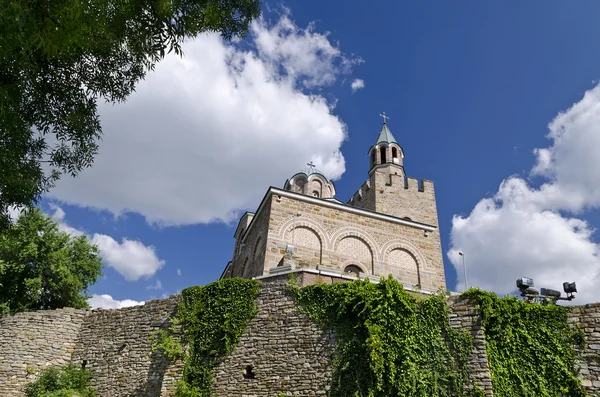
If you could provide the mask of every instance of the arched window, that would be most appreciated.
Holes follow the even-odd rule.
[[[386,147],[382,147],[381,146],[380,151],[381,164],[383,164],[387,162],[386,159]]]
[[[369,167],[373,168],[376,162],[376,152],[374,149],[371,153],[371,166]]]
[[[312,194],[313,196],[314,197],[320,198],[319,197],[319,192],[316,190],[314,190]]]
[[[355,265],[349,265],[344,269],[344,273],[345,273],[352,276],[357,277],[362,273],[362,269],[359,266]]]
[[[399,158],[398,157],[398,153],[397,148],[393,147],[392,148],[392,157],[395,159]]]

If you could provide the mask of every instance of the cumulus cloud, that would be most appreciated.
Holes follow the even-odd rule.
[[[84,232],[78,229],[72,227],[68,225],[65,219],[66,214],[62,208],[55,203],[50,203],[50,207],[54,210],[54,213],[50,215],[58,222],[59,230],[66,232],[73,236],[77,237],[86,234]]]
[[[532,176],[545,178],[543,183],[537,187],[522,178],[510,177],[503,181],[498,191],[493,197],[481,200],[467,217],[454,216],[451,233],[451,248],[447,254],[459,275],[457,289],[464,290],[462,263],[457,251],[464,251],[470,286],[476,286],[501,293],[508,293],[515,290],[515,280],[522,276],[533,277],[537,286],[561,289],[563,281],[576,281],[580,292],[577,296],[577,303],[600,301],[600,291],[597,287],[600,277],[600,247],[594,240],[594,228],[580,216],[587,209],[597,208],[600,204],[600,159],[597,155],[597,149],[600,145],[600,85],[585,93],[584,98],[566,111],[559,114],[549,125],[548,137],[552,142],[550,147],[535,149],[536,162],[531,172]]]
[[[136,301],[128,299],[122,300],[117,300],[113,299],[111,295],[105,294],[100,295],[94,295],[87,301],[93,309],[99,308],[110,309],[119,309],[121,308],[135,306],[144,304],[144,301]]]
[[[364,80],[360,79],[355,79],[351,84],[351,88],[353,93],[354,93],[360,89],[364,88],[365,86]]]
[[[273,24],[262,19],[252,24],[248,40],[233,44],[225,42],[217,35],[206,34],[184,44],[185,57],[170,56],[162,62],[138,86],[135,93],[125,103],[114,106],[99,104],[104,135],[95,164],[75,178],[64,177],[50,195],[71,204],[109,210],[118,215],[130,210],[142,214],[150,224],[179,225],[234,220],[242,209],[255,208],[269,185],[278,186],[310,160],[330,178],[339,178],[345,169],[344,159],[339,149],[346,136],[346,125],[331,112],[336,101],[322,92],[342,74],[348,74],[361,59],[345,55],[326,33],[317,33],[313,24],[305,28],[297,27],[287,11]]]
[[[153,275],[165,264],[164,260],[159,259],[153,246],[146,246],[142,242],[134,240],[123,239],[120,243],[111,237],[103,234],[95,234],[90,240],[100,249],[103,260],[107,265],[113,268],[122,275],[127,281],[136,281],[143,277],[149,277]]]
[[[122,275],[127,281],[136,281],[143,277],[150,277],[156,273],[166,262],[159,258],[154,247],[145,245],[140,241],[123,238],[120,243],[110,236],[96,233],[92,235],[87,236],[90,241],[98,247],[103,260],[103,264],[113,268]],[[60,230],[65,231],[74,236],[87,235],[84,232],[70,226],[65,220],[65,212],[56,202],[49,205],[55,211],[51,216],[58,221]],[[155,286],[162,287],[158,279]]]

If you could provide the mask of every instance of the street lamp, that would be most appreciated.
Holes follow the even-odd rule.
[[[463,252],[459,250],[458,254],[462,257],[462,261],[464,273],[465,285],[465,290],[469,289],[468,288],[468,286],[467,273],[465,263],[465,256]]]

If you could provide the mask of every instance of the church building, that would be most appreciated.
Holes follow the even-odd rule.
[[[369,167],[368,178],[347,203],[337,200],[334,183],[310,163],[309,168],[297,173],[285,182],[282,189],[270,186],[255,213],[247,213],[242,216],[234,235],[235,245],[232,259],[227,265],[221,278],[238,277],[261,279],[290,273],[303,273],[303,284],[318,282],[336,282],[361,278],[368,278],[374,281],[391,275],[411,290],[433,291],[445,286],[445,280],[433,182],[407,177],[404,166],[405,153],[390,131],[384,114],[384,122],[375,142],[368,150]]]

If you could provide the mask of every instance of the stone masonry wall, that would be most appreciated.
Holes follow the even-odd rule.
[[[165,357],[151,351],[151,336],[154,330],[168,328],[170,317],[176,312],[177,298],[173,297],[165,300],[151,301],[142,306],[113,310],[97,310],[91,311],[70,309],[24,313],[0,319],[0,397],[23,397],[23,385],[34,379],[36,373],[50,365],[64,365],[71,361],[91,370],[98,397],[130,397],[135,396],[170,397],[174,395],[175,384],[182,374],[182,363],[170,364]],[[236,396],[275,397],[281,394],[306,396],[325,395],[330,386],[332,371],[332,357],[335,347],[335,336],[333,332],[320,329],[306,316],[297,310],[292,297],[287,290],[288,274],[264,280],[257,302],[259,308],[258,313],[244,332],[240,342],[231,355],[225,357],[215,370],[213,396]],[[473,302],[461,297],[451,297],[449,303],[451,327],[466,329],[474,338],[475,346],[469,361],[470,373],[469,385],[477,384],[488,396],[492,396],[491,380],[480,318]],[[591,395],[600,391],[600,303],[569,308],[569,321],[584,331],[587,337],[587,343],[580,366],[583,385]],[[316,281],[337,282],[342,280],[316,280],[320,275],[304,274],[300,285],[310,284]]]
[[[457,296],[449,298],[449,318],[450,326],[456,329],[465,329],[472,335],[474,342],[474,347],[469,359],[469,363],[470,373],[468,385],[472,386],[475,385],[484,391],[487,396],[493,397],[492,383],[486,351],[484,332],[481,322],[481,318],[476,308],[477,304],[464,297]]]
[[[319,329],[307,316],[295,309],[293,298],[287,291],[287,275],[264,284],[257,300],[259,310],[257,316],[249,323],[238,345],[230,355],[224,358],[223,362],[215,369],[214,396],[240,397],[244,396],[263,397],[276,397],[280,394],[306,396],[325,395],[330,386],[332,369],[331,358],[335,344],[333,333]]]
[[[60,365],[66,365],[70,360],[75,347],[76,338],[85,319],[89,312],[85,310],[65,309],[20,313],[13,316],[0,318],[0,397],[24,396],[24,385],[35,378],[35,374],[49,366]]]
[[[80,364],[91,371],[93,378],[93,384],[99,397],[131,397],[135,396],[160,397],[164,380],[168,383],[173,381],[170,376],[164,377],[170,362],[161,354],[151,351],[152,335],[155,330],[168,328],[170,324],[169,318],[175,314],[177,306],[177,297],[173,297],[163,300],[148,301],[144,305],[114,310],[102,310],[94,311],[86,317],[78,337],[73,357],[73,362]]]
[[[394,275],[402,282],[413,287],[415,280],[420,280],[421,289],[434,290],[445,285],[443,265],[438,231],[426,233],[422,229],[345,211],[283,196],[279,197],[274,195],[271,203],[268,240],[265,262],[265,275],[280,263],[285,251],[286,244],[291,242],[293,227],[309,230],[314,233],[320,243],[320,247],[315,247],[311,241],[310,247],[302,247],[302,240],[295,240],[297,262],[312,268],[326,267],[335,269],[341,273],[347,265],[352,264],[361,267],[365,273],[380,276]],[[415,270],[397,269],[393,267],[394,262],[390,256],[393,250],[399,250],[413,257]],[[349,237],[355,243],[361,242],[365,246],[350,250],[341,242]],[[418,277],[401,278],[401,274],[416,274],[418,268]],[[293,214],[302,214],[292,221]]]
[[[595,303],[582,306],[570,307],[568,309],[569,322],[575,325],[585,333],[586,337],[586,346],[582,354],[582,360],[578,363],[580,368],[580,379],[582,379],[582,384],[588,393],[592,396],[600,394],[600,303]]]
[[[243,233],[238,239],[243,238],[241,244],[236,240],[236,245],[240,244],[239,254],[232,261],[232,266],[231,277],[240,277],[251,278],[263,274],[263,268],[265,256],[266,242],[269,226],[270,209],[272,197],[267,197],[260,212],[254,215],[248,232]]]

